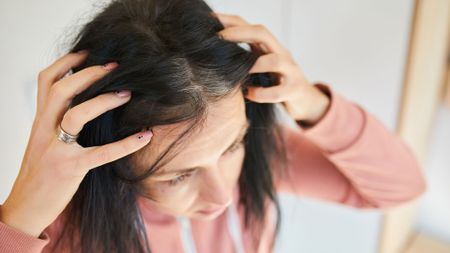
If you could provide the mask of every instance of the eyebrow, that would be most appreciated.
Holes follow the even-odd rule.
[[[192,172],[202,167],[198,166],[196,166],[196,167],[180,169],[176,170],[172,170],[164,172],[157,172],[153,175],[158,177],[167,175],[176,174],[178,175],[187,173]],[[242,127],[238,135],[231,145],[227,148],[225,152],[227,152],[229,150],[243,139],[247,132],[250,127],[250,120],[249,122],[248,118]]]

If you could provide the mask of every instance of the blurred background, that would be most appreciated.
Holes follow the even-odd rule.
[[[316,199],[309,199],[297,196],[282,195],[283,222],[281,234],[275,252],[338,253],[405,253],[426,252],[437,253],[450,252],[450,53],[450,0],[314,0],[208,0],[209,5],[219,12],[239,15],[251,23],[264,24],[289,49],[310,81],[328,83],[338,92],[376,115],[388,128],[402,136],[411,146],[423,166],[428,183],[427,193],[417,201],[387,213],[360,210],[336,205]],[[68,39],[102,4],[97,0],[54,0],[26,1],[0,0],[0,83],[3,95],[0,104],[1,122],[0,141],[0,204],[5,200],[17,175],[30,132],[35,111],[37,80],[37,73],[55,60],[63,51]]]

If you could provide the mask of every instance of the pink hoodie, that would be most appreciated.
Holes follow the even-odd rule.
[[[285,179],[276,181],[277,192],[285,192],[324,200],[357,208],[368,208],[387,209],[417,198],[426,190],[426,184],[420,166],[411,151],[399,137],[391,132],[373,115],[363,109],[358,105],[347,100],[324,83],[318,83],[314,85],[331,97],[330,108],[319,122],[309,129],[299,124],[297,130],[283,125],[283,133],[286,138],[286,150],[288,154],[288,170],[290,181]],[[166,215],[158,212],[148,205],[143,197],[139,197],[139,205],[142,212],[148,235],[148,239],[152,252],[161,253],[178,253],[187,252],[210,253],[254,252],[263,253],[270,252],[270,240],[274,230],[272,218],[266,227],[257,248],[251,246],[249,230],[243,229],[243,208],[236,209],[237,197],[240,190],[236,187],[233,204],[217,218],[211,221],[200,221]],[[58,232],[58,218],[38,238],[28,235],[0,222],[0,252],[25,253],[50,252],[51,240]],[[65,252],[65,249],[60,249],[56,252]]]

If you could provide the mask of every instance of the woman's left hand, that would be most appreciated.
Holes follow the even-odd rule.
[[[264,103],[282,103],[291,117],[297,121],[302,121],[308,125],[312,125],[319,121],[326,112],[330,103],[330,98],[317,88],[309,83],[288,50],[282,46],[265,26],[258,24],[250,24],[238,16],[214,13],[224,26],[225,28],[218,33],[223,39],[235,42],[241,42],[248,43],[253,50],[258,50],[263,53],[257,60],[248,73],[274,72],[280,75],[280,84],[269,87],[248,87],[248,92],[246,98],[255,102]]]

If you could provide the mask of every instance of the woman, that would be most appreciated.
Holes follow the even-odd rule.
[[[117,0],[110,4],[81,30],[70,52],[40,72],[36,115],[20,172],[10,194],[1,207],[0,252],[271,252],[280,222],[277,192],[288,192],[317,198],[354,207],[387,209],[417,198],[425,189],[425,182],[418,164],[407,146],[372,115],[357,105],[348,101],[324,83],[310,84],[288,51],[262,25],[253,25],[236,16],[214,13],[202,0]],[[275,103],[281,103],[298,125],[296,130],[276,122]],[[250,49],[241,48],[240,42],[250,44]]]

